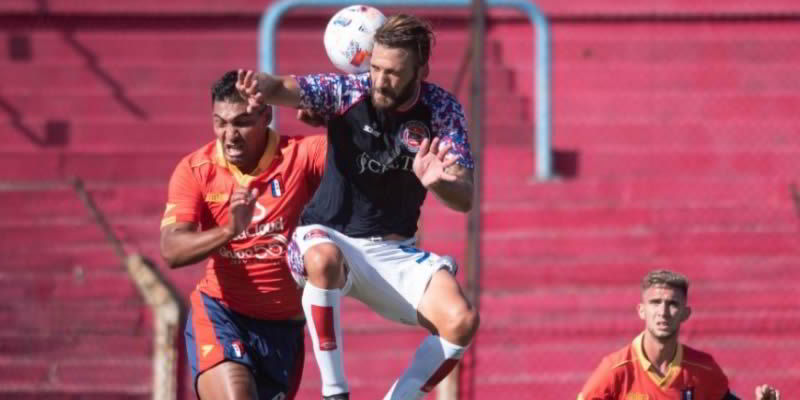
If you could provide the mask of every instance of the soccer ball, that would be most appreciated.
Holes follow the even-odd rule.
[[[347,73],[357,73],[366,72],[369,68],[371,55],[374,42],[374,35],[377,29],[385,22],[386,18],[379,10],[373,7],[361,5],[353,5],[338,11],[328,22],[324,35],[324,45],[328,56],[331,61],[338,69]]]

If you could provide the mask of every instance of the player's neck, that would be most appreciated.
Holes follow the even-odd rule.
[[[678,339],[677,335],[662,341],[646,333],[645,334],[642,341],[642,349],[645,356],[652,364],[663,376],[668,372],[670,363],[674,358],[678,349]]]
[[[264,153],[270,148],[269,146],[272,141],[277,139],[276,138],[277,133],[268,127],[266,132],[267,138],[264,143],[262,148],[257,152],[257,156],[252,160],[251,160],[245,165],[238,168],[244,174],[249,175],[258,168],[261,161],[264,156]]]
[[[396,111],[403,112],[407,111],[410,109],[416,104],[419,98],[421,90],[421,84],[417,84],[415,89],[414,94],[405,102],[398,107]]]

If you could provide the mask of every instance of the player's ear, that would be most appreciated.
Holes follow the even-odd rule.
[[[641,301],[637,306],[637,311],[639,316],[641,320],[646,320],[645,311],[645,306]]]

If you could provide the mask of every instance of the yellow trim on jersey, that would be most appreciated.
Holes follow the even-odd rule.
[[[621,362],[620,362],[612,367],[612,369],[615,369],[633,361],[629,360],[625,360]]]
[[[683,356],[683,346],[679,343],[676,353],[672,361],[670,361],[668,371],[666,375],[662,377],[651,371],[656,368],[647,358],[644,354],[643,347],[643,342],[644,332],[634,339],[633,344],[633,348],[638,359],[643,369],[654,383],[656,383],[659,387],[664,388],[670,385],[679,374]]]
[[[190,165],[191,168],[195,168],[211,162],[208,160],[199,160],[201,161],[196,161],[195,163]]]
[[[171,210],[175,207],[176,207],[176,204],[171,203],[167,203],[165,209],[164,213],[165,215]]]
[[[227,201],[230,194],[226,193],[217,193],[211,192],[213,193],[207,193],[205,197],[205,201],[209,203],[223,203]]]
[[[176,216],[173,216],[169,217],[162,219],[160,226],[160,228],[164,228],[164,227],[174,223],[177,221]]]
[[[253,179],[268,168],[272,161],[275,155],[279,139],[276,132],[268,128],[267,132],[268,138],[268,142],[267,147],[256,168],[249,174],[242,173],[235,165],[228,163],[224,156],[222,141],[216,140],[215,159],[216,163],[229,170],[239,185],[244,187],[248,186]]]

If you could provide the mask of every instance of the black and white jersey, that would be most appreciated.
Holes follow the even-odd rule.
[[[371,84],[368,73],[355,75],[319,74],[295,77],[301,90],[301,107],[315,111],[327,120],[328,150],[324,174],[320,186],[301,216],[301,225],[318,224],[330,227],[351,237],[366,237],[390,234],[413,236],[416,231],[421,206],[426,196],[426,190],[412,171],[413,160],[424,138],[440,137],[441,145],[452,145],[448,157],[457,157],[457,163],[467,168],[473,168],[463,109],[454,96],[434,84],[423,82],[417,100],[407,110],[379,111],[372,105],[369,93]]]

